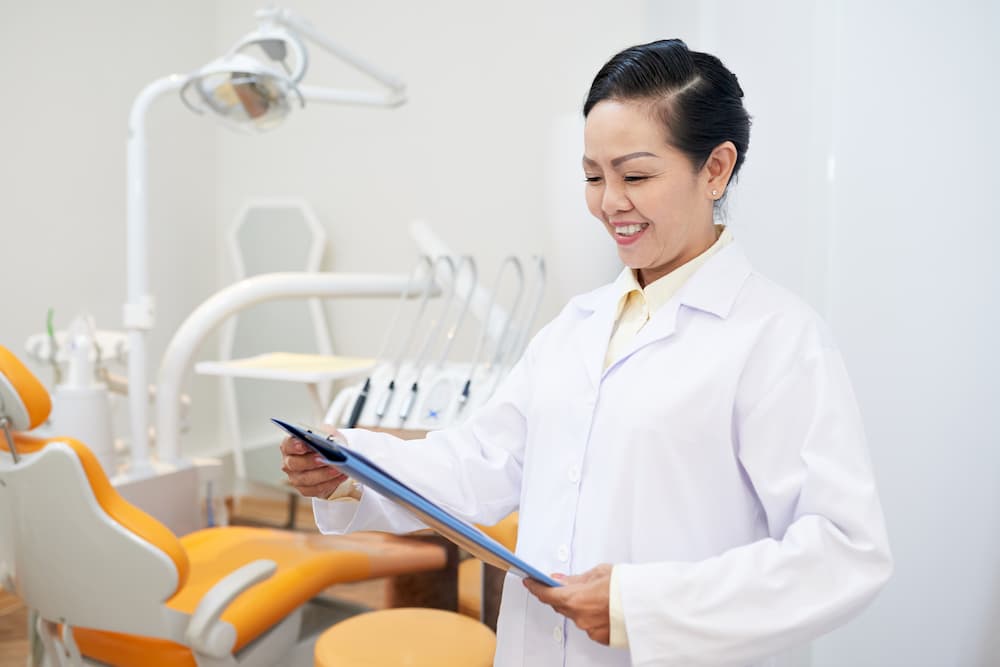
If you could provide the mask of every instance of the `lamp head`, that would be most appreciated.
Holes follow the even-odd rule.
[[[300,42],[286,31],[275,27],[264,26],[245,37],[225,56],[212,62],[189,76],[181,90],[181,97],[187,106],[198,113],[213,111],[230,127],[245,132],[262,132],[276,127],[291,110],[296,99],[300,106],[304,106],[304,99],[296,84],[304,75],[308,63],[306,53]]]

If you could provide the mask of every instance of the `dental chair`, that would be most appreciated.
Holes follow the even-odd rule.
[[[297,650],[304,603],[334,583],[365,579],[369,574],[369,558],[361,552],[337,551],[315,544],[309,535],[254,528],[212,528],[178,538],[161,523],[122,499],[107,479],[97,459],[85,445],[69,438],[38,438],[24,434],[46,420],[51,407],[48,392],[12,353],[0,348],[0,583],[37,615],[37,626],[49,665],[100,664],[149,667],[290,665],[299,655],[312,659],[311,645]]]

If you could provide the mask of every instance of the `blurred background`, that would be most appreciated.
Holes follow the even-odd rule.
[[[457,252],[475,254],[488,278],[508,252],[547,257],[552,277],[538,324],[552,318],[568,297],[612,279],[618,269],[614,252],[582,205],[580,108],[592,76],[610,55],[635,43],[671,36],[719,56],[740,78],[754,122],[747,161],[724,216],[760,271],[800,294],[829,320],[846,359],[863,411],[896,561],[896,574],[883,594],[855,621],[801,651],[803,667],[1000,665],[1000,427],[991,415],[1000,394],[1000,270],[993,258],[1000,241],[998,83],[1000,4],[991,0],[758,0],[618,0],[467,2],[458,0],[335,2],[297,0],[286,4],[326,33],[407,82],[409,102],[394,111],[314,105],[262,136],[237,135],[167,96],[148,111],[151,290],[157,301],[157,324],[149,336],[151,378],[172,332],[201,301],[234,279],[225,240],[241,206],[253,197],[299,197],[311,204],[329,239],[322,267],[335,271],[408,271],[417,253],[407,223],[422,218]],[[43,330],[49,307],[62,326],[77,313],[88,312],[102,328],[120,328],[125,294],[126,134],[129,108],[138,92],[155,77],[192,71],[224,52],[253,26],[255,4],[237,0],[126,0],[0,2],[0,79],[9,86],[0,113],[0,344],[21,351],[28,336]],[[372,344],[391,311],[346,301],[326,304],[333,340],[341,353],[375,355]],[[219,452],[218,382],[191,377],[192,425],[183,446],[189,456]],[[316,51],[309,71],[312,82],[365,86],[360,75]]]

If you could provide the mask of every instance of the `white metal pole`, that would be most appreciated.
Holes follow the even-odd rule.
[[[148,283],[148,250],[147,239],[148,217],[147,158],[145,115],[151,104],[162,95],[180,89],[184,80],[181,75],[170,75],[150,83],[136,97],[130,110],[127,143],[127,293],[123,313],[123,324],[128,333],[129,348],[128,367],[131,450],[130,472],[141,474],[152,469],[149,452],[148,431],[148,387],[146,369],[145,333],[153,327],[155,319],[155,307]]]

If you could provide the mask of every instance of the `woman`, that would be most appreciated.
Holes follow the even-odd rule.
[[[586,197],[589,209],[613,238],[626,268],[614,283],[575,298],[538,334],[489,404],[460,427],[433,433],[418,445],[363,431],[345,431],[344,439],[468,521],[490,524],[519,508],[518,555],[544,571],[564,573],[560,589],[506,577],[499,623],[497,665],[724,665],[761,663],[844,622],[872,599],[891,573],[891,560],[857,407],[839,354],[820,318],[797,298],[756,273],[728,231],[713,224],[713,213],[746,157],[750,124],[737,79],[713,56],[688,50],[680,40],[665,40],[628,49],[612,58],[597,74],[584,108]],[[335,501],[350,485],[293,439],[284,441],[285,470],[294,486],[314,500],[315,518],[323,531],[415,530],[420,524],[374,492],[362,492],[359,500]]]

